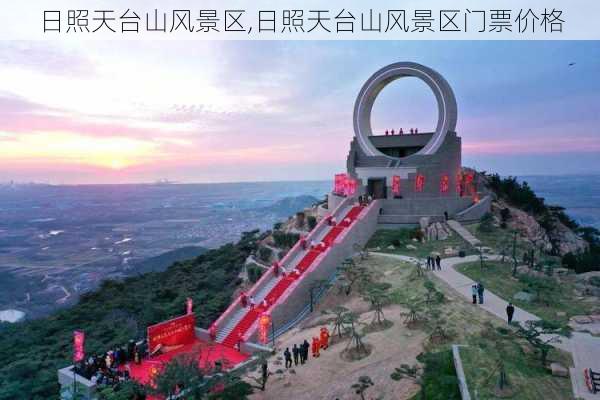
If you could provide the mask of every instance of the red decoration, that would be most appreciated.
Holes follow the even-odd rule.
[[[443,175],[440,180],[440,192],[443,193],[448,193],[449,189],[449,176],[447,175]]]
[[[392,179],[392,192],[395,196],[399,196],[401,191],[401,183],[400,176],[393,176]]]
[[[74,362],[79,362],[85,358],[84,344],[85,342],[85,335],[83,331],[74,331],[73,336],[73,358]]]
[[[356,180],[351,177],[347,174],[343,173],[344,174],[336,174],[334,181],[334,193],[338,195],[345,196],[350,196],[355,194],[358,184]]]
[[[192,298],[187,298],[186,301],[186,314],[192,314],[193,312],[193,302]]]
[[[463,186],[463,177],[462,172],[458,172],[456,178],[456,191],[461,197],[464,193]]]
[[[190,314],[147,327],[147,334],[150,352],[154,351],[158,345],[171,346],[185,344],[193,342],[196,338],[195,333],[195,314]]]
[[[259,336],[261,343],[266,344],[268,341],[268,335],[270,326],[272,321],[271,316],[267,313],[263,313],[259,318]]]
[[[424,190],[425,180],[425,176],[421,174],[417,174],[415,178],[415,191],[417,192],[421,192]]]
[[[344,194],[344,190],[346,178],[347,175],[344,173],[340,174],[336,174],[334,180],[334,193],[339,195],[343,195]]]

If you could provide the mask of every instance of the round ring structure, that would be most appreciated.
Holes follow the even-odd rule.
[[[438,120],[435,133],[429,141],[416,155],[430,155],[435,154],[444,141],[448,132],[455,130],[457,118],[457,106],[454,94],[447,81],[437,72],[430,68],[417,63],[409,62],[398,62],[387,66],[374,73],[365,83],[361,89],[355,103],[353,121],[355,135],[360,146],[367,156],[382,156],[392,159],[399,159],[380,152],[372,143],[368,136],[372,136],[371,119],[371,113],[375,99],[385,86],[397,79],[405,77],[416,77],[425,82],[432,90],[436,98],[438,106]]]

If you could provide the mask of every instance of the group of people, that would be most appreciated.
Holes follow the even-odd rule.
[[[130,340],[126,346],[117,347],[108,351],[104,354],[91,356],[75,365],[75,372],[95,384],[114,385],[130,379],[129,372],[127,368],[120,368],[130,362],[141,363],[142,359],[147,356],[147,345],[145,340],[138,345],[134,340]]]
[[[485,288],[481,282],[472,285],[471,289],[472,295],[472,303],[476,305],[478,300],[479,304],[483,304],[484,300],[484,292]]]
[[[392,130],[386,130],[385,133],[386,136],[392,135],[392,136],[396,135],[394,129],[390,129]],[[418,128],[410,128],[409,132],[411,133],[409,134],[418,134]],[[404,134],[403,129],[404,128],[400,128],[397,134],[399,135],[403,135]]]
[[[325,326],[320,329],[320,335],[312,338],[312,345],[305,339],[300,345],[294,344],[291,351],[288,346],[283,353],[285,361],[285,367],[289,368],[293,366],[298,366],[299,362],[302,365],[308,361],[309,352],[309,348],[311,349],[313,358],[319,358],[321,350],[325,350],[328,348],[330,335],[328,330]]]
[[[436,257],[430,256],[427,257],[427,270],[430,270],[435,271],[437,267],[437,270],[441,270],[441,258],[438,254]]]

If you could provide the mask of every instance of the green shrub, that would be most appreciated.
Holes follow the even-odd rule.
[[[311,230],[312,230],[316,227],[317,223],[317,220],[315,216],[309,215],[307,218],[308,229]]]

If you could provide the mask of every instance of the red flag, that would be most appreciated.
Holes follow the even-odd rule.
[[[73,342],[73,358],[74,362],[79,362],[85,358],[84,345],[85,339],[85,335],[83,331],[74,331]]]
[[[192,314],[193,312],[193,302],[192,298],[187,298],[186,302],[187,310],[187,314]]]

